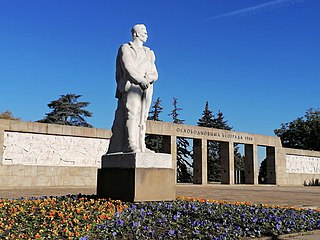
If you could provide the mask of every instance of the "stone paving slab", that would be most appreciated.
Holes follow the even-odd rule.
[[[199,185],[179,184],[177,187],[177,196],[184,196],[200,198],[208,198],[233,202],[249,202],[259,204],[277,205],[304,208],[320,209],[320,187],[291,186],[253,185],[229,185],[211,184],[203,186]]]
[[[188,184],[177,184],[177,196],[200,198],[207,198],[224,201],[235,202],[249,202],[258,204],[262,203],[262,204],[286,206],[290,206],[300,208],[307,208],[320,209],[320,187],[288,186],[283,186],[261,185],[257,186],[249,185],[231,185],[209,184],[204,186]],[[12,189],[0,189],[0,198],[10,198],[48,196],[58,196],[70,194],[96,194],[96,190],[93,186],[92,188],[34,188]],[[279,236],[275,239],[313,240],[320,240],[320,231],[313,231],[308,233],[298,234],[294,234]],[[264,240],[276,238],[260,238]]]

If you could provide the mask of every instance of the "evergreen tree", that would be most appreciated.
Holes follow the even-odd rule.
[[[215,120],[213,114],[211,110],[209,110],[209,106],[208,101],[206,101],[205,108],[202,115],[202,118],[199,119],[197,124],[199,125],[197,126],[213,128],[215,124]]]
[[[162,101],[159,96],[155,102],[154,101],[152,108],[151,106],[151,111],[149,113],[148,120],[159,121],[163,121],[161,120],[160,120],[159,116],[162,111],[163,111],[163,107],[162,109],[161,104]]]
[[[192,153],[188,150],[189,144],[189,143],[186,139],[181,137],[177,137],[177,181],[180,182],[192,182],[192,175],[190,171],[190,168],[192,168],[192,164],[188,161],[192,157]],[[179,111],[183,110],[182,109],[177,107],[177,98],[173,98],[173,109],[169,115],[170,116],[172,116],[173,123],[179,124],[183,124],[185,120],[179,119]]]
[[[217,142],[212,141],[208,141],[207,152],[207,164],[208,170],[207,172],[208,176],[208,181],[220,181],[221,177],[221,165],[219,157],[219,143]],[[208,101],[206,101],[205,108],[202,114],[202,118],[199,119],[197,125],[203,127],[214,128],[216,124],[216,120],[211,110],[209,110],[209,106]]]
[[[264,159],[261,163],[259,170],[258,181],[259,184],[265,184],[267,181],[266,182],[267,178],[267,159]]]
[[[228,121],[223,119],[225,118],[224,117],[223,113],[219,110],[216,117],[214,119],[214,128],[226,130],[232,130],[232,127],[228,125]]]
[[[61,95],[60,98],[49,103],[48,107],[53,110],[49,113],[47,113],[45,118],[38,121],[44,123],[49,123],[65,125],[76,126],[89,127],[93,127],[88,123],[86,122],[85,117],[91,117],[92,113],[88,111],[83,109],[91,103],[87,102],[78,102],[78,98],[82,95],[70,94],[65,95]]]
[[[177,98],[173,98],[173,109],[170,114],[167,115],[172,116],[173,122],[174,123],[179,124],[183,124],[184,122],[185,121],[178,118],[179,114],[179,111],[183,110],[181,109],[183,108],[178,108],[177,105]]]
[[[213,141],[208,141],[207,151],[208,163],[207,161],[208,171],[208,181],[217,181],[217,182],[221,181],[221,171],[220,148],[220,143]],[[219,110],[215,117],[211,110],[209,110],[208,100],[205,105],[205,108],[202,114],[202,116],[198,121],[197,125],[204,127],[221,129],[226,130],[231,130],[232,128],[227,122],[224,118],[223,113]],[[235,147],[235,170],[243,170],[244,166],[243,158],[240,154],[237,147]]]
[[[159,153],[160,152],[162,152],[163,148],[163,136],[155,135],[146,135],[145,140],[147,148]],[[155,102],[154,102],[150,112],[149,113],[148,120],[155,121],[162,121],[159,117],[160,113],[164,110],[163,109],[161,106],[161,100],[159,96]]]

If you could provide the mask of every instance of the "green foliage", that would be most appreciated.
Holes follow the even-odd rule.
[[[86,122],[85,117],[91,117],[92,113],[88,111],[83,109],[91,103],[87,102],[78,102],[78,98],[82,95],[71,94],[62,95],[58,100],[55,100],[49,103],[48,107],[53,110],[45,115],[48,115],[43,119],[37,122],[48,123],[74,126],[93,127],[88,123]]]
[[[14,117],[11,111],[7,110],[5,111],[0,113],[0,119],[13,120],[21,120],[20,118]]]
[[[149,113],[148,120],[158,121],[162,121],[159,117],[160,113],[162,113],[163,109],[161,106],[161,103],[162,101],[159,96],[155,102],[154,101],[152,108],[151,106],[151,111]]]
[[[208,161],[207,163],[208,167],[208,181],[213,181],[217,182],[221,181],[221,172],[220,149],[220,142],[208,141],[207,151]],[[205,108],[202,114],[202,116],[198,121],[197,125],[203,127],[214,128],[226,130],[230,130],[232,129],[224,118],[223,112],[219,111],[217,112],[216,117],[209,108],[208,100],[205,105]],[[243,157],[238,153],[238,148],[235,148],[235,154],[236,164],[235,166],[236,170],[242,170],[244,165],[243,161]]]
[[[261,163],[259,170],[258,181],[259,184],[266,184],[267,182],[267,159],[264,159]]]
[[[320,109],[308,109],[304,117],[300,117],[296,119],[289,123],[282,123],[280,128],[275,130],[274,131],[277,136],[281,138],[282,145],[285,147],[312,150],[320,151]]]
[[[203,112],[202,116],[198,121],[198,126],[205,127],[214,128],[215,124],[215,119],[211,110],[209,110],[209,106],[208,101],[206,101],[205,108]]]
[[[146,145],[148,149],[151,149],[156,152],[159,153],[163,152],[163,136],[157,135],[146,135],[145,139]],[[160,113],[164,110],[163,109],[161,106],[161,100],[159,96],[151,108],[151,110],[149,113],[148,120],[157,121],[162,121],[159,117]]]
[[[173,122],[173,123],[178,124],[183,124],[185,120],[182,120],[178,118],[180,114],[179,113],[182,109],[183,108],[179,108],[177,107],[178,101],[177,103],[177,98],[173,98],[173,109],[170,114],[167,115],[172,116]]]
[[[180,182],[192,182],[193,180],[192,173],[191,175],[190,169],[192,165],[188,160],[192,158],[192,153],[189,149],[188,151],[189,143],[186,139],[181,137],[177,137],[177,181]],[[177,98],[173,98],[173,109],[169,115],[170,116],[172,116],[173,123],[179,124],[183,124],[185,120],[179,119],[179,112],[183,109],[177,107],[178,101],[177,103]]]
[[[234,149],[235,166],[235,170],[245,170],[245,156],[242,156],[239,151],[238,147],[236,146]]]

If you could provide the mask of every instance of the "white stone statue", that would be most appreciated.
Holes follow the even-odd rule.
[[[155,63],[155,57],[154,53],[150,48],[143,46],[148,37],[145,25],[141,24],[137,24],[131,29],[133,41],[123,45],[119,48],[116,63],[116,79],[117,83],[116,96],[118,99],[118,104],[112,128],[112,135],[107,153],[126,152],[153,152],[145,147],[145,139],[146,123],[151,102],[152,101],[153,87],[154,82],[158,79],[158,74]]]

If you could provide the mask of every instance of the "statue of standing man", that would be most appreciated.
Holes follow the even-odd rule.
[[[117,81],[116,97],[118,100],[118,104],[112,128],[112,135],[107,153],[125,152],[124,153],[134,152],[153,152],[145,147],[145,139],[146,123],[152,99],[153,89],[153,84],[158,78],[158,74],[155,63],[155,57],[154,53],[150,48],[143,46],[148,37],[146,26],[142,24],[138,24],[133,26],[131,31],[133,40],[126,44],[124,44],[119,48],[116,63],[116,83]]]

